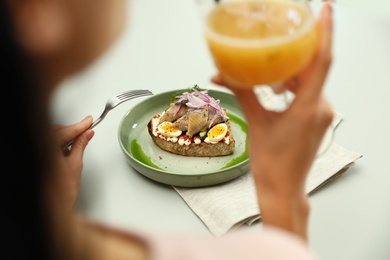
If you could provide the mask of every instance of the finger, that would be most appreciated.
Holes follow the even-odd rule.
[[[233,81],[230,81],[220,73],[219,73],[211,78],[211,82],[212,82],[218,85],[225,87],[229,89],[234,88],[243,89],[247,89],[252,87],[250,86]]]
[[[256,121],[262,119],[261,115],[265,113],[266,111],[261,104],[256,94],[253,89],[244,89],[230,88],[235,95],[238,102],[239,102],[240,106],[243,111],[248,122],[252,121]]]
[[[335,115],[333,108],[327,98],[322,93],[320,103],[320,108],[322,111],[322,115],[320,124],[320,128],[321,126],[323,130],[322,136],[324,134],[326,130],[332,122]]]
[[[62,145],[66,143],[71,140],[73,140],[82,133],[88,129],[91,125],[93,120],[92,116],[87,116],[81,121],[75,124],[68,126],[62,128],[57,131],[57,135],[59,139],[60,144]]]
[[[300,87],[301,83],[301,78],[297,76],[291,78],[290,79],[283,82],[283,89],[290,91],[294,93],[296,93],[298,88]]]
[[[74,139],[71,150],[70,151],[69,156],[71,160],[81,160],[83,157],[84,151],[89,142],[93,137],[95,133],[94,130],[88,129],[90,130],[87,130]]]
[[[215,84],[225,87],[227,87],[227,83],[224,80],[221,74],[220,73],[216,75],[215,75],[211,78],[211,82],[213,82]]]
[[[257,116],[259,113],[263,113],[265,110],[260,103],[258,99],[256,94],[254,93],[253,89],[249,89],[235,88],[231,86],[224,80],[222,75],[219,73],[211,78],[211,81],[216,84],[227,88],[231,90],[235,95],[243,111],[246,115],[248,121],[250,116],[254,116],[253,110],[257,110],[258,112]]]
[[[320,96],[326,78],[332,61],[332,52],[333,30],[332,7],[331,2],[327,0],[323,5],[320,16],[319,24],[318,25],[320,30],[319,41],[320,39],[318,50],[316,55],[311,64],[309,65],[307,70],[302,73],[298,79],[302,84],[301,86],[297,87],[296,94],[297,94],[297,98],[301,98],[307,101],[312,101],[316,102]]]

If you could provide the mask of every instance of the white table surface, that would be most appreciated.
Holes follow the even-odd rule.
[[[347,173],[310,196],[312,206],[309,231],[310,245],[321,258],[327,260],[390,259],[390,169],[388,161],[390,157],[390,6],[385,0],[372,2],[365,1],[339,0],[335,5],[334,63],[326,85],[325,92],[336,110],[345,116],[337,131],[334,141],[345,148],[364,154]],[[90,114],[96,118],[100,115],[108,98],[128,89],[145,88],[157,93],[180,88],[186,88],[196,84],[206,88],[210,86],[209,79],[215,71],[202,36],[195,0],[133,0],[128,9],[130,15],[123,34],[104,56],[85,71],[63,83],[55,94],[52,107],[55,123],[72,124]],[[133,170],[127,163],[118,145],[117,128],[123,115],[144,97],[123,104],[111,111],[103,122],[95,129],[96,133],[86,152],[79,205],[86,214],[93,218],[126,229],[147,230],[175,233],[189,232],[210,234],[206,227],[181,198],[171,187],[153,182]],[[313,7],[317,10],[322,1],[312,1]]]

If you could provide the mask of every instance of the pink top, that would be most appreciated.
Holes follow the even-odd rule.
[[[252,228],[241,228],[237,231],[233,231],[219,238],[201,235],[153,235],[144,237],[149,245],[152,260],[213,260],[217,259],[230,260],[263,259],[270,259],[274,260],[283,259],[296,260],[318,259],[308,248],[304,241],[298,237],[276,228],[267,227],[262,229]]]

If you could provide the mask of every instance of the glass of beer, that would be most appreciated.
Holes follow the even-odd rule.
[[[226,82],[233,86],[241,88],[252,88],[259,85],[282,86],[282,82],[291,78],[298,73],[310,62],[318,44],[318,31],[313,13],[307,0],[198,0],[199,2],[204,22],[204,31],[208,46],[216,66]],[[281,93],[280,89],[274,91]]]

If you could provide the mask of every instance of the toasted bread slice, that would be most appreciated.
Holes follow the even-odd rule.
[[[221,141],[215,144],[208,143],[204,142],[197,144],[192,142],[188,145],[185,144],[181,145],[177,142],[171,142],[154,135],[152,128],[152,119],[148,124],[148,131],[154,143],[159,147],[164,150],[178,155],[198,157],[212,157],[229,155],[234,153],[235,147],[235,141],[231,132],[230,120],[226,122],[228,127],[227,138],[230,140],[227,142]]]

